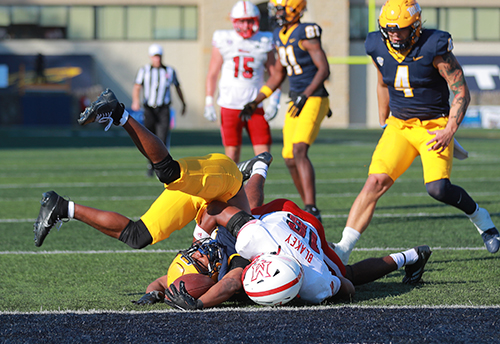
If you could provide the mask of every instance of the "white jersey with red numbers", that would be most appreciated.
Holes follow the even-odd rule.
[[[259,219],[253,220],[245,224],[238,233],[236,244],[236,250],[243,258],[252,259],[261,254],[281,251],[292,256],[300,262],[304,271],[304,281],[298,293],[301,299],[307,302],[317,304],[337,293],[341,284],[340,279],[332,273],[325,262],[325,257],[317,230],[312,225],[290,212],[284,211],[278,211],[263,215]],[[339,270],[337,274],[341,275]]]
[[[243,109],[244,105],[255,99],[260,89],[264,84],[264,74],[268,53],[273,50],[272,37],[272,33],[268,32],[258,32],[249,39],[245,39],[233,30],[216,30],[213,36],[212,45],[218,49],[223,59],[219,84],[219,93],[217,102],[219,106],[231,109]]]

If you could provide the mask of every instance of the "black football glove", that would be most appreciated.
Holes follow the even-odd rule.
[[[291,117],[298,117],[304,106],[306,102],[308,97],[303,94],[301,94],[297,96],[290,108],[290,111]]]
[[[152,291],[148,293],[147,293],[140,298],[139,300],[135,301],[130,301],[133,303],[139,305],[148,305],[164,301],[164,293],[159,291]]]
[[[244,121],[248,121],[250,120],[252,115],[257,107],[258,104],[254,101],[251,102],[246,104],[241,112],[240,111],[239,118]]]
[[[329,107],[328,111],[327,116],[326,114],[327,118],[330,118],[332,115],[333,114],[331,109]]]
[[[164,302],[171,307],[176,308],[183,310],[197,310],[203,308],[203,303],[198,299],[193,298],[186,290],[184,281],[180,281],[178,291],[174,284],[171,284],[169,288],[165,289],[165,296]]]

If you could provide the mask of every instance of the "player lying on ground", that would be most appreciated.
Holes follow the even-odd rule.
[[[41,246],[50,229],[58,222],[64,219],[77,219],[95,228],[106,235],[116,238],[133,248],[140,249],[165,239],[174,231],[183,228],[194,219],[199,219],[208,202],[215,200],[225,202],[250,211],[250,205],[242,185],[243,180],[249,178],[251,171],[259,170],[265,173],[273,157],[268,153],[264,153],[248,161],[240,163],[243,173],[231,159],[221,154],[212,154],[202,157],[190,157],[177,160],[173,159],[162,141],[130,116],[109,88],[79,116],[78,124],[83,125],[94,122],[111,122],[122,127],[126,130],[141,153],[152,162],[159,180],[165,184],[165,189],[139,221],[132,221],[127,217],[115,212],[101,210],[85,206],[66,200],[53,191],[44,193],[41,202],[40,212],[34,224],[35,246]]]
[[[216,242],[220,240],[227,249],[219,251],[220,255],[206,255],[206,250],[190,249],[179,253],[185,259],[175,259],[168,273],[176,269],[177,273],[172,279],[167,274],[150,284],[144,296],[135,303],[148,304],[164,301],[171,306],[183,309],[199,309],[214,306],[228,299],[242,290],[243,267],[262,254],[276,252],[293,257],[301,264],[304,273],[303,282],[298,293],[304,302],[316,304],[328,299],[351,299],[355,292],[354,286],[370,282],[382,277],[404,266],[406,271],[403,283],[414,284],[420,281],[425,265],[431,254],[429,246],[419,246],[409,250],[380,258],[370,258],[352,265],[344,266],[336,254],[327,244],[321,223],[312,215],[301,209],[294,203],[288,200],[279,199],[252,210],[252,215],[221,202],[211,202],[203,212],[203,221],[199,224],[204,228],[213,228],[219,224],[218,234],[215,238]],[[209,268],[196,269],[195,266],[212,267],[218,264],[212,258],[218,256],[228,259],[220,267],[230,270],[219,281],[204,294],[197,299],[193,298],[186,290],[185,284],[181,284],[177,287],[171,283],[179,276],[178,272],[214,274]],[[227,231],[237,238],[233,249],[227,238]],[[274,282],[277,287],[281,282],[279,276]],[[232,252],[237,252],[238,262]],[[222,239],[218,239],[222,232]]]

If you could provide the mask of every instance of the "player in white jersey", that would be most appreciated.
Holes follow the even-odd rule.
[[[243,278],[247,272],[243,271],[244,263],[240,265],[247,258],[250,266],[259,261],[260,254],[273,253],[284,254],[294,257],[300,264],[304,273],[301,287],[298,294],[303,301],[316,304],[328,299],[344,299],[351,300],[355,292],[354,285],[361,285],[375,280],[405,266],[404,284],[417,284],[423,275],[425,265],[431,254],[429,246],[419,246],[412,249],[379,258],[370,258],[351,265],[344,266],[339,258],[327,243],[321,222],[313,215],[301,209],[292,201],[284,199],[278,199],[252,209],[252,215],[221,202],[216,201],[209,204],[200,217],[198,229],[206,232],[205,237],[218,225],[226,227],[220,228],[216,240],[219,240],[220,231],[227,232],[223,237],[226,248],[225,254],[230,259],[236,257],[245,258],[230,266],[230,271],[203,295],[198,299],[193,299],[182,286],[178,289],[171,284],[167,289],[170,300],[169,305],[183,309],[198,309],[215,306],[241,291]],[[263,188],[265,176],[260,174],[256,164],[252,170],[252,176],[244,190],[254,197],[261,194],[257,199],[263,199]],[[159,298],[155,292],[145,294],[137,304],[147,304],[161,302],[164,296]],[[202,253],[192,259],[199,261],[201,265],[208,266],[209,257]],[[181,264],[186,274],[194,271],[180,260],[174,260],[174,264]],[[164,284],[155,291],[163,292]],[[235,237],[237,242],[229,240]]]
[[[228,206],[220,202],[213,202],[209,204],[204,218],[200,225],[203,229],[210,224],[207,217],[216,223],[223,226],[236,237],[235,247],[238,254],[247,259],[252,260],[261,254],[277,252],[284,253],[292,256],[301,264],[304,271],[303,283],[299,292],[301,299],[307,302],[316,304],[333,297],[350,299],[354,296],[355,290],[354,286],[364,284],[378,279],[405,266],[404,284],[415,284],[419,282],[423,274],[425,265],[431,254],[429,246],[423,245],[408,250],[383,257],[366,259],[352,265],[345,266],[327,242],[322,224],[315,216],[299,208],[294,202],[284,199],[277,199],[260,207],[252,209],[252,215],[239,211],[236,207]]]
[[[280,93],[278,89],[271,98],[265,113],[261,105],[249,118],[240,118],[240,113],[244,105],[255,98],[264,84],[264,73],[266,69],[271,73],[275,60],[271,32],[258,32],[260,14],[257,7],[248,1],[238,1],[234,6],[231,12],[234,30],[218,30],[214,32],[212,43],[213,47],[206,83],[206,103],[204,117],[210,121],[216,121],[217,117],[214,105],[214,98],[217,81],[220,75],[217,104],[221,107],[221,135],[226,154],[236,162],[239,162],[242,139],[242,128],[246,129],[252,142],[255,155],[269,150],[272,142],[268,121],[275,117],[278,110]]]
[[[244,225],[239,232],[236,243],[236,250],[242,257],[252,260],[262,253],[277,252],[284,253],[294,257],[303,267],[304,277],[299,293],[301,299],[307,302],[316,304],[338,293],[342,284],[338,276],[343,277],[339,266],[326,257],[322,249],[319,235],[316,229],[312,225],[290,212],[278,211],[263,215],[259,220],[253,220]],[[329,266],[334,270],[335,274],[329,270]],[[330,264],[326,264],[327,260]]]

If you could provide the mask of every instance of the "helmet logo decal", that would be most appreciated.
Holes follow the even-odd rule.
[[[418,3],[413,6],[410,7],[406,10],[409,12],[410,16],[412,16],[420,12],[421,10],[421,9]]]
[[[256,280],[261,276],[261,278],[267,278],[271,277],[270,273],[269,272],[269,266],[272,262],[261,259],[256,263],[252,265],[252,274],[251,281],[255,281]]]

